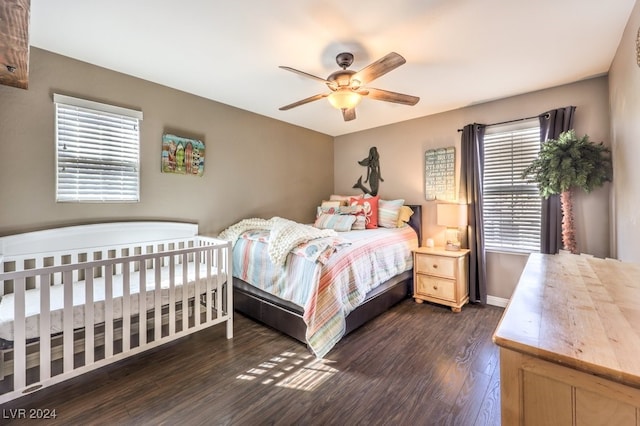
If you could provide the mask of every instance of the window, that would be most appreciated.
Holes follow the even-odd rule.
[[[536,184],[527,182],[521,178],[522,172],[537,156],[540,149],[540,130],[538,120],[533,119],[517,123],[516,127],[512,124],[508,126],[490,126],[486,131],[484,143],[483,205],[485,248],[504,251],[521,252],[538,252],[540,248],[541,208],[541,198]]]
[[[142,112],[75,98],[54,94],[56,113],[56,202],[139,202],[139,123],[142,119]]]

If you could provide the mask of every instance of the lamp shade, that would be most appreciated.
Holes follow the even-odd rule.
[[[467,204],[449,204],[443,203],[441,204],[437,204],[437,225],[442,226],[458,228],[459,227],[464,227],[468,225],[467,218]]]

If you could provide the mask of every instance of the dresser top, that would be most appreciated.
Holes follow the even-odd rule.
[[[627,385],[640,387],[640,265],[571,254],[548,255],[531,254],[515,291],[492,339],[497,345],[590,373],[599,375]]]

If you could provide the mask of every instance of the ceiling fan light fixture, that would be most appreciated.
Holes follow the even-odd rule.
[[[362,97],[359,93],[355,92],[348,88],[341,88],[336,90],[329,95],[328,98],[329,103],[336,109],[351,109],[356,107],[361,101]]]
[[[413,106],[419,101],[419,97],[404,94],[395,92],[367,87],[369,83],[406,63],[405,59],[396,52],[392,52],[356,72],[347,68],[353,63],[353,54],[344,52],[337,55],[336,61],[341,69],[330,74],[326,79],[285,66],[279,67],[286,70],[324,83],[330,91],[312,96],[279,108],[279,110],[285,111],[326,97],[334,108],[341,110],[344,121],[350,121],[356,119],[355,108],[365,95],[370,99]]]

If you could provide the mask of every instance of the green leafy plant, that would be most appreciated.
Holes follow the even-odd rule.
[[[571,194],[572,188],[580,188],[588,193],[612,179],[611,151],[602,142],[594,143],[590,141],[588,135],[578,138],[573,129],[560,134],[557,139],[550,139],[543,143],[538,157],[523,171],[523,178],[538,184],[541,196],[546,198],[555,194],[560,194],[563,217],[562,226],[563,245],[566,250],[576,253],[575,229],[573,217],[573,207]]]

